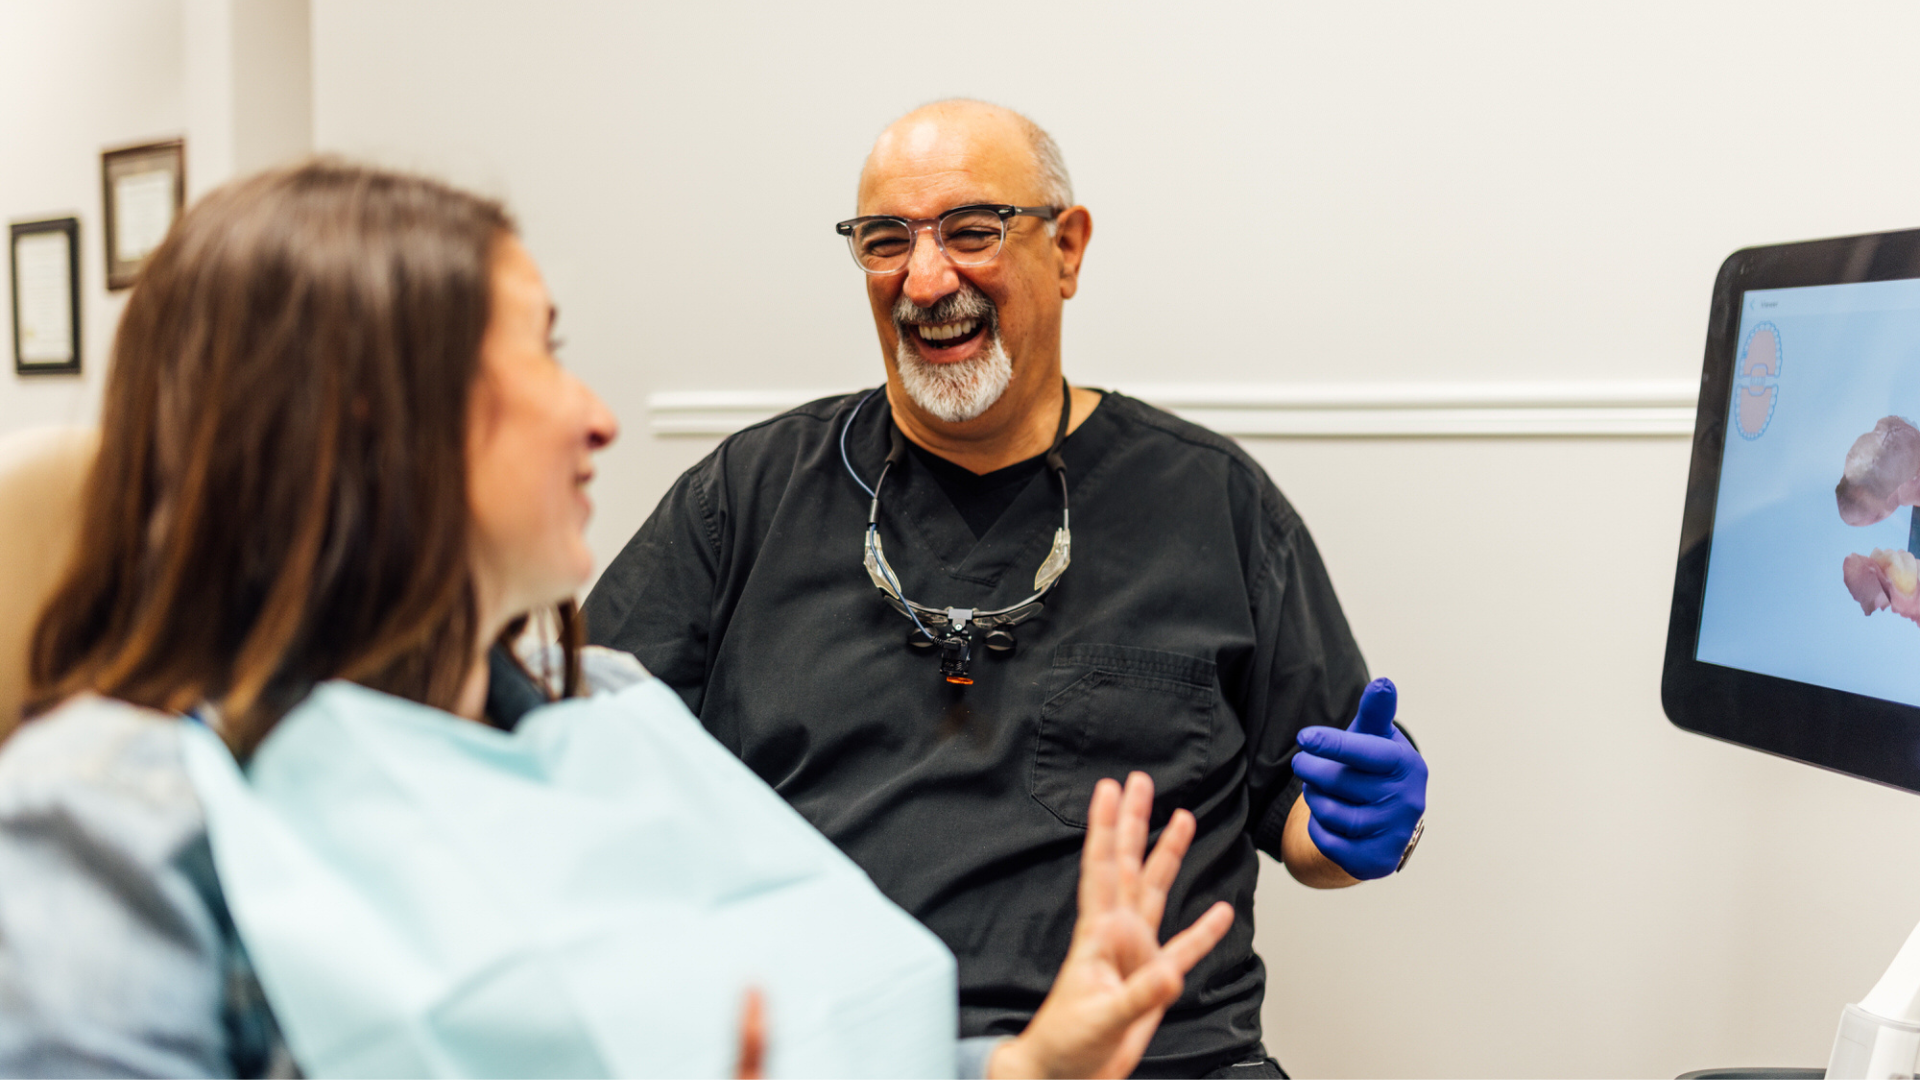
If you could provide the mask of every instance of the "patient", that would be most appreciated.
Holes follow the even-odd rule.
[[[210,195],[184,216],[144,270],[124,312],[107,384],[101,450],[84,493],[79,553],[34,633],[28,722],[0,753],[0,1075],[269,1075],[306,1068],[282,1035],[286,1002],[263,989],[208,841],[208,812],[182,760],[194,713],[242,760],[273,750],[272,735],[340,681],[509,732],[553,697],[575,697],[646,679],[628,657],[584,648],[572,597],[593,569],[583,538],[593,457],[618,431],[604,404],[553,359],[553,310],[538,272],[501,206],[427,180],[324,161],[241,180]],[[1232,910],[1222,903],[1162,946],[1157,935],[1168,890],[1195,825],[1181,810],[1146,854],[1150,784],[1141,776],[1096,789],[1083,865],[1075,943],[1046,1003],[1019,1038],[961,1047],[956,1067],[992,1075],[1127,1075],[1186,974],[1226,931]],[[751,1007],[740,1038],[742,1072],[757,1070],[758,1021]],[[315,949],[336,929],[316,919]],[[780,1001],[768,1002],[776,1043]]]

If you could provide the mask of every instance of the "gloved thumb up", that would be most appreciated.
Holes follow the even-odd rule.
[[[1422,757],[1393,725],[1398,693],[1389,679],[1375,679],[1364,691],[1353,720],[1345,731],[1327,727],[1307,727],[1298,734],[1300,750],[1293,759],[1294,774],[1301,780],[1310,815],[1308,834],[1322,853],[1353,877],[1363,880],[1387,876],[1395,871],[1424,813],[1427,767]]]
[[[1394,732],[1392,721],[1397,709],[1397,690],[1391,680],[1383,677],[1373,680],[1364,690],[1355,716],[1347,731],[1392,739]]]

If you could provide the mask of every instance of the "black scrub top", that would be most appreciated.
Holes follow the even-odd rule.
[[[1069,946],[1088,803],[1096,780],[1142,768],[1156,780],[1155,829],[1179,806],[1195,812],[1199,831],[1170,897],[1163,937],[1225,898],[1238,914],[1225,940],[1194,969],[1151,1044],[1140,1074],[1192,1075],[1245,1059],[1258,1045],[1265,969],[1252,948],[1256,847],[1278,856],[1285,818],[1299,790],[1289,767],[1300,727],[1347,724],[1368,676],[1307,528],[1259,466],[1228,439],[1112,392],[1062,445],[1072,506],[1072,562],[1039,615],[1014,629],[1017,651],[1001,658],[975,645],[971,687],[944,682],[935,650],[908,648],[909,620],[886,602],[861,565],[869,498],[843,466],[839,438],[862,393],[814,402],[735,434],[680,479],[598,582],[584,607],[591,641],[630,651],[678,692],[714,735],[868,872],[884,893],[938,934],[958,957],[962,1035],[1018,1034],[1042,1001]],[[884,548],[909,597],[927,606],[995,609],[1026,598],[1061,520],[1061,493],[1051,470],[1037,469],[996,516],[969,504],[978,536],[926,463],[910,453],[886,479],[879,516]],[[845,443],[853,468],[871,485],[889,451],[890,408],[877,393],[856,414]]]

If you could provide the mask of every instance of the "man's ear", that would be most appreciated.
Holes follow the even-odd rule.
[[[1092,229],[1090,212],[1084,206],[1076,205],[1061,212],[1056,219],[1055,234],[1052,238],[1058,260],[1061,292],[1062,299],[1071,299],[1077,291],[1078,276]]]

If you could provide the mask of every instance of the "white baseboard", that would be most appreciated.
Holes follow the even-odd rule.
[[[1523,383],[1231,384],[1131,384],[1112,387],[1221,433],[1237,437],[1322,438],[1594,437],[1690,437],[1699,387],[1689,380],[1640,381]],[[833,390],[699,390],[658,392],[648,396],[649,430],[659,436],[723,436]]]

